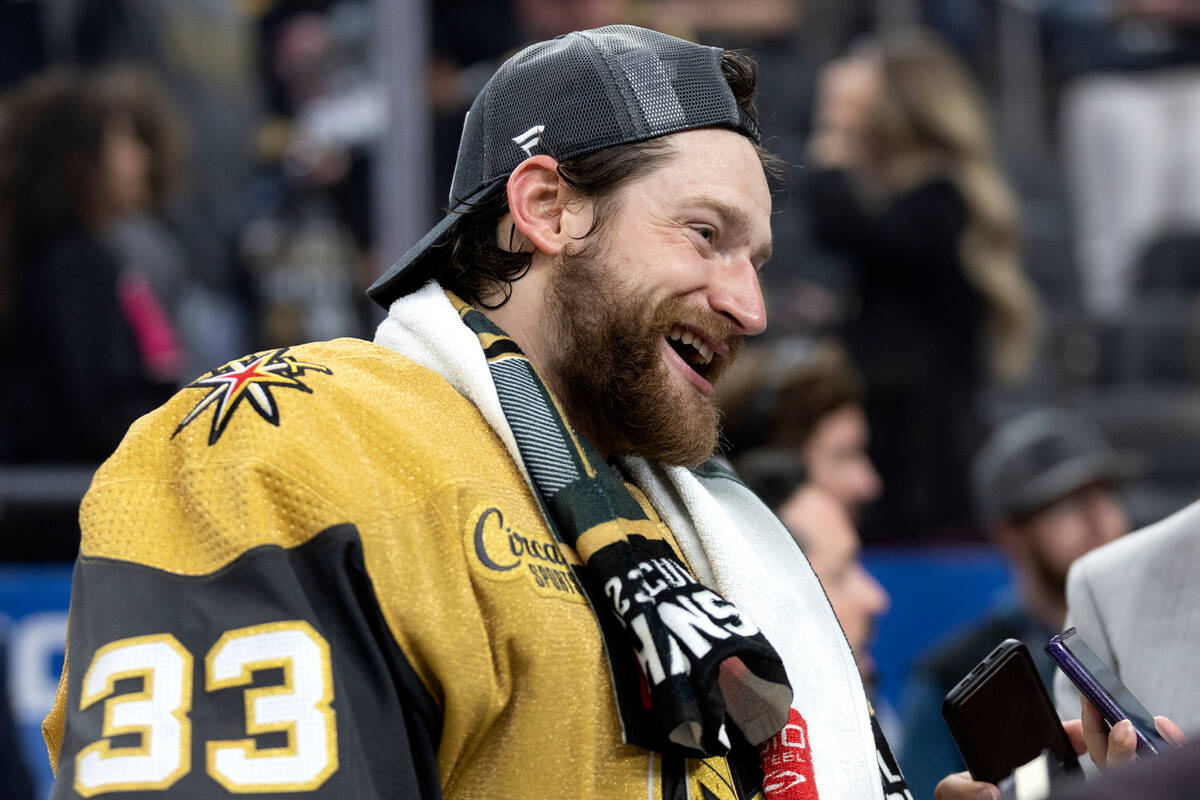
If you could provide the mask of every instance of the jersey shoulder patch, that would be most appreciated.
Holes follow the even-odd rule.
[[[313,394],[308,373],[331,375],[332,370],[324,365],[301,359],[289,354],[290,348],[285,347],[258,353],[233,360],[190,383],[184,389],[204,389],[205,393],[182,419],[172,435],[172,439],[185,428],[203,416],[208,416],[210,420],[208,446],[216,444],[239,409],[250,408],[264,420],[276,426],[280,424],[280,410],[274,391],[292,389],[308,394]]]

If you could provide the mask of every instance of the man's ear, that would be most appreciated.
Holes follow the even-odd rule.
[[[590,203],[567,202],[574,196],[572,190],[558,175],[556,161],[548,155],[537,155],[523,161],[510,175],[507,185],[509,212],[513,224],[521,236],[536,250],[551,256],[558,256],[565,244],[587,231],[588,227],[582,227],[576,217],[590,212]]]

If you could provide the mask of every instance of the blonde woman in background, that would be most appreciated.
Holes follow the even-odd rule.
[[[809,161],[803,173],[811,225],[820,242],[841,254],[853,272],[858,301],[846,324],[845,340],[866,381],[866,408],[873,436],[871,455],[888,487],[874,517],[864,521],[868,538],[958,538],[971,530],[965,481],[968,461],[980,438],[976,407],[979,391],[990,380],[1018,381],[1028,370],[1037,336],[1037,299],[1020,266],[1015,202],[995,162],[987,116],[973,80],[959,59],[931,33],[911,30],[864,46],[827,66],[820,77]]]

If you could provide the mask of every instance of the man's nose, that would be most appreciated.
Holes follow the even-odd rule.
[[[709,290],[709,304],[717,312],[729,319],[735,326],[734,333],[740,335],[756,335],[766,329],[766,309],[757,271],[747,257],[740,256],[732,259],[718,269]]]

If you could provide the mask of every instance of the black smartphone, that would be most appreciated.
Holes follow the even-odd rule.
[[[1153,716],[1120,681],[1112,671],[1088,646],[1076,629],[1073,627],[1051,638],[1045,649],[1066,675],[1101,713],[1110,728],[1125,718],[1132,722],[1137,741],[1138,756],[1155,755],[1170,748],[1169,743],[1158,733]]]
[[[946,695],[942,707],[942,713],[972,778],[997,784],[1012,773],[1015,768],[1025,765],[1047,750],[1059,769],[1071,772],[1080,770],[1074,750],[1058,717],[1048,692],[1040,678],[1027,647],[1017,639],[1007,639],[995,648]]]

